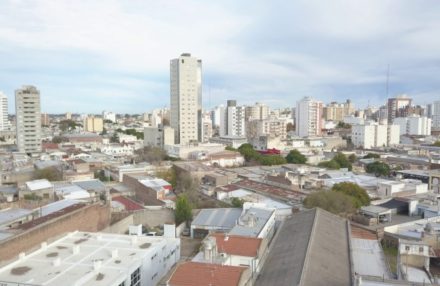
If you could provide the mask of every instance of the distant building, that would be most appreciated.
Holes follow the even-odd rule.
[[[259,120],[252,120],[247,123],[246,131],[248,140],[250,140],[262,136],[279,137],[282,139],[286,138],[287,134],[287,121],[283,119],[279,119],[269,118],[271,119]]]
[[[376,147],[384,147],[399,144],[400,136],[400,127],[397,125],[382,125],[375,123],[369,123],[361,125],[353,125],[351,133],[352,143],[357,147],[361,147],[365,149],[368,149]]]
[[[108,120],[114,123],[115,121],[116,123],[116,114],[113,112],[103,111],[102,115],[103,119],[104,120]]]
[[[328,121],[330,120],[333,121],[341,121],[345,118],[343,117],[354,114],[355,111],[353,103],[349,100],[348,99],[345,103],[341,103],[341,104],[334,102],[331,103],[324,107],[323,108],[323,118]]]
[[[434,102],[432,105],[432,127],[437,129],[440,128],[440,100],[436,100],[438,101],[434,101]]]
[[[69,112],[68,111],[65,115],[65,119],[67,120],[71,120],[72,118],[72,114]]]
[[[191,142],[200,142],[202,139],[202,122],[201,118],[202,114],[202,61],[192,56],[188,53],[184,53],[178,58],[170,60],[170,93],[171,109],[170,124],[175,133],[175,144],[187,144]]]
[[[387,110],[388,122],[389,124],[393,123],[395,117],[406,117],[408,114],[408,110],[407,108],[411,106],[412,100],[412,99],[404,95],[400,96],[398,96],[394,98],[389,98],[387,104]]]
[[[296,125],[296,135],[300,137],[320,136],[322,132],[322,113],[323,103],[319,101],[314,100],[309,97],[304,97],[303,99],[297,102],[296,111],[296,117],[295,121]]]
[[[50,122],[50,119],[49,114],[45,113],[42,113],[41,116],[41,125],[44,126],[49,126]]]
[[[16,115],[17,145],[19,152],[28,153],[37,153],[41,152],[41,123],[40,92],[33,86],[23,86],[22,88],[15,91],[16,109]]]
[[[84,120],[84,130],[87,132],[99,133],[103,131],[103,119],[98,117],[92,116],[87,116]]]
[[[431,119],[426,117],[422,117],[414,115],[407,117],[401,117],[395,118],[393,124],[395,125],[399,125],[400,129],[400,134],[403,135],[422,135],[426,136],[431,135]]]
[[[144,130],[144,146],[154,146],[162,148],[166,145],[173,145],[174,143],[175,136],[174,129],[170,127],[166,126],[164,127],[158,126],[160,127],[145,127]]]
[[[0,93],[0,131],[5,131],[10,129],[10,123],[8,117],[8,99],[6,95],[1,92]]]
[[[245,117],[246,121],[251,120],[262,120],[268,118],[270,111],[269,107],[267,105],[260,103],[256,102],[253,106],[247,106],[245,110]]]
[[[220,115],[220,136],[244,136],[246,131],[245,128],[245,106],[237,106],[236,100],[227,100],[227,106],[224,110]]]

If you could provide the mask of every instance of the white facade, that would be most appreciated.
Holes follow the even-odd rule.
[[[395,118],[393,124],[398,125],[399,125],[400,129],[400,134],[403,135],[420,135],[429,136],[431,133],[431,119],[426,117],[422,117],[415,115],[411,115],[413,116],[405,117],[401,117]]]
[[[296,127],[296,135],[300,137],[319,136],[321,135],[322,125],[322,110],[323,106],[322,102],[314,100],[308,97],[304,97],[303,99],[297,102],[296,109],[295,119]]]
[[[0,92],[0,131],[5,131],[10,129],[10,123],[8,119],[8,101],[7,96]]]
[[[246,135],[245,120],[245,106],[236,106],[236,101],[228,101],[228,105],[223,111],[220,115],[220,136],[238,136],[242,137]]]
[[[103,116],[103,120],[108,120],[112,122],[116,122],[116,114],[113,112],[111,112],[103,111],[102,116]]]
[[[268,118],[269,114],[270,114],[270,110],[268,106],[264,104],[256,102],[255,105],[246,107],[246,121],[251,120],[262,120]]]
[[[179,58],[171,60],[170,67],[171,112],[170,124],[175,133],[175,144],[187,144],[196,141],[201,141],[202,133],[202,124],[201,120],[202,110],[202,76],[201,72],[202,64],[201,60],[191,56],[190,54],[182,54]]]
[[[20,256],[18,260],[0,268],[0,281],[7,281],[5,285],[46,285],[50,286],[61,285],[76,285],[117,286],[124,285],[143,286],[156,285],[180,259],[180,239],[174,238],[143,236],[134,236],[115,234],[79,232],[72,232],[50,244],[42,243],[41,248],[27,255]],[[24,269],[28,269],[19,275],[14,274],[13,269]]]
[[[107,144],[109,145],[105,145],[100,148],[101,153],[111,156],[115,157],[119,157],[130,156],[134,154],[134,149],[135,149],[133,145],[121,144]]]
[[[16,115],[17,145],[19,152],[28,153],[37,153],[41,152],[41,117],[40,96],[40,92],[33,86],[23,86],[22,88],[15,91],[16,109]]]
[[[162,148],[166,145],[173,145],[174,143],[174,135],[175,137],[174,129],[170,127],[166,126],[167,127],[145,127],[144,130],[144,146],[154,146]]]
[[[220,105],[216,107],[211,111],[211,115],[212,125],[214,127],[220,127],[221,123],[221,117],[224,112],[225,107],[222,105]]]
[[[369,123],[362,125],[353,125],[352,128],[351,139],[353,144],[357,147],[361,147],[365,149],[370,149],[374,147],[384,147],[399,144],[400,132],[400,127],[397,125],[380,125],[376,123]]]

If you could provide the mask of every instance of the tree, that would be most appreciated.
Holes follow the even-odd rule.
[[[370,204],[370,200],[369,196],[365,190],[358,185],[354,183],[348,182],[341,182],[343,183],[338,183],[333,185],[332,190],[333,191],[342,193],[349,196],[353,199],[354,204],[356,208]]]
[[[362,158],[364,159],[373,159],[371,158],[375,159],[379,159],[380,157],[380,155],[378,154],[373,153],[369,153]]]
[[[112,180],[111,177],[107,177],[104,170],[99,170],[98,172],[98,170],[94,172],[94,178],[97,179],[98,179],[103,182],[110,181]]]
[[[54,136],[52,139],[52,143],[58,144],[64,142],[68,142],[68,138],[61,136]]]
[[[295,149],[293,150],[291,150],[286,157],[286,161],[289,163],[296,164],[304,164],[307,162],[307,158],[297,150]]]
[[[433,145],[433,146],[438,147],[440,147],[440,140],[436,141]]]
[[[34,173],[34,179],[46,179],[49,181],[61,181],[63,178],[62,173],[55,167],[47,167],[47,168],[36,170]]]
[[[318,164],[319,167],[323,167],[329,169],[336,170],[340,169],[340,167],[338,163],[332,160],[328,161],[324,161],[319,163]]]
[[[357,157],[356,156],[355,154],[351,154],[348,158],[349,162],[352,163],[356,162]]]
[[[283,157],[279,155],[260,155],[258,158],[258,162],[263,165],[268,166],[285,164],[286,163],[286,159]]]
[[[174,167],[172,167],[166,170],[162,170],[156,171],[156,177],[160,178],[166,181],[171,184],[173,188],[176,188],[177,183],[176,172]]]
[[[64,132],[66,131],[75,129],[77,126],[81,126],[81,124],[77,124],[75,121],[68,119],[66,120],[64,120],[60,121],[59,126],[60,130]]]
[[[315,193],[309,194],[305,199],[303,203],[306,208],[320,207],[321,208],[335,214],[350,214],[355,212],[357,210],[351,197],[340,192],[328,191],[320,191]]]
[[[176,206],[174,216],[175,214],[175,221],[177,225],[181,224],[181,223],[186,221],[187,225],[192,218],[192,207],[186,195],[181,195],[177,198],[176,202]]]
[[[345,123],[341,121],[337,124],[336,128],[349,129],[351,128],[351,125],[347,123]]]
[[[346,168],[350,171],[352,170],[352,166],[350,162],[346,156],[342,153],[339,152],[334,156],[332,160],[336,162],[337,162],[341,169],[342,168]]]
[[[286,132],[295,131],[295,127],[293,123],[289,122],[286,126]]]
[[[225,150],[232,151],[236,151],[238,150],[231,146],[227,146],[226,145]]]
[[[153,164],[158,163],[166,159],[167,158],[167,154],[165,150],[159,147],[153,146],[147,146],[142,149],[134,151],[138,156],[137,161],[141,162],[142,161],[146,161]]]
[[[383,162],[377,161],[376,161],[366,165],[365,169],[367,173],[371,173],[378,177],[381,176],[389,176],[391,171],[391,169],[389,165]]]
[[[253,159],[258,160],[258,157],[261,155],[256,151],[255,151],[252,145],[247,143],[243,144],[238,148],[239,153],[244,156],[246,161],[250,161]]]
[[[242,208],[243,206],[244,200],[236,197],[233,197],[231,201],[231,205],[235,208]]]

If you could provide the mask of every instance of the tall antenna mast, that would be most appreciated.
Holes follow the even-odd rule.
[[[388,63],[387,69],[387,73],[386,88],[386,98],[390,97],[389,96],[389,76],[390,66]]]

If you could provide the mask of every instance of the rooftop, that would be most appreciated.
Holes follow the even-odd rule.
[[[221,265],[195,262],[186,262],[180,265],[179,265],[168,282],[169,286],[208,286],[206,285],[215,286],[234,286],[239,285],[240,280],[243,273],[247,268],[243,267]]]
[[[251,207],[242,214],[238,220],[238,224],[233,227],[229,233],[231,235],[236,235],[254,237],[258,237],[260,233],[274,212],[274,210],[265,209],[261,208],[257,208]]]
[[[77,285],[117,285],[123,281],[117,281],[125,278],[120,273],[129,273],[139,260],[144,258],[146,253],[154,250],[149,247],[164,240],[165,238],[141,236],[135,237],[124,235],[100,233],[73,232],[50,244],[0,269],[0,281],[12,281],[16,283],[28,283],[34,285],[45,285],[50,286],[67,285],[66,282],[73,283],[82,282]]]
[[[26,184],[27,188],[31,191],[35,191],[43,189],[51,188],[54,186],[46,179],[41,179],[39,180],[35,180],[26,182]]]
[[[12,209],[0,210],[0,225],[4,225],[29,215],[32,214],[33,211],[27,209],[15,208],[10,208]]]
[[[217,251],[220,253],[225,253],[233,255],[245,256],[250,257],[258,257],[258,251],[260,247],[262,240],[261,238],[257,238],[247,237],[225,234],[216,233],[210,235],[216,238]]]
[[[95,192],[105,191],[106,189],[104,184],[98,179],[94,179],[90,180],[80,181],[75,181],[72,183],[88,191],[97,191]]]
[[[224,228],[228,229],[232,229],[236,224],[236,222],[240,216],[242,212],[242,210],[238,208],[217,208],[215,209],[202,209],[194,219],[192,222],[192,226],[215,226]]]

